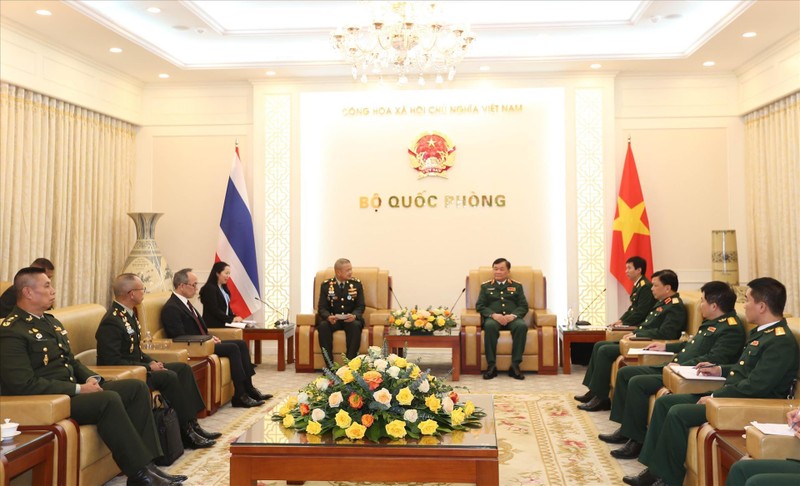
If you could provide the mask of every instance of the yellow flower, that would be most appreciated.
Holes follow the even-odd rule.
[[[404,387],[397,393],[396,397],[399,404],[406,406],[412,403],[414,397],[412,391],[408,387]]]
[[[421,369],[417,366],[412,364],[413,367],[411,371],[409,376],[413,379],[417,379],[419,377]]]
[[[423,328],[427,322],[426,320],[422,319],[417,319],[419,320],[415,320],[414,325],[417,328]]]
[[[436,433],[438,426],[437,422],[433,420],[430,419],[420,422],[418,426],[420,431],[423,435],[432,435]]]
[[[440,316],[436,318],[436,321],[437,325],[441,327],[445,325],[446,321],[444,317]]]
[[[289,414],[292,408],[287,405],[283,405],[280,409],[279,411],[279,415],[283,417],[284,417],[288,414]]]
[[[428,316],[427,320],[429,321],[427,322],[433,322],[435,319],[435,317],[431,315],[432,316]]]
[[[348,366],[351,370],[356,371],[361,367],[362,362],[361,358],[357,357],[349,361]]]
[[[353,371],[347,370],[341,377],[344,383],[346,384],[350,383],[354,381],[354,376],[352,372]]]
[[[430,395],[425,398],[425,403],[428,408],[434,413],[438,412],[441,408],[441,402],[439,398],[434,395]]]
[[[408,364],[406,359],[398,357],[395,361],[394,364],[394,366],[396,366],[401,369],[406,367],[407,365]]]
[[[366,427],[354,421],[345,431],[347,437],[351,439],[362,439],[367,429]]]
[[[475,410],[475,406],[473,402],[469,401],[467,401],[464,408],[464,411],[467,417],[471,417]]]
[[[286,404],[287,404],[288,407],[293,408],[298,405],[298,401],[296,396],[293,396],[288,399]]]
[[[414,312],[411,316],[412,320],[416,321],[419,317],[419,315],[415,313]]]
[[[318,422],[314,421],[309,421],[309,422],[306,428],[306,431],[308,434],[317,435],[321,433],[322,429],[321,425]]]
[[[397,439],[402,438],[406,436],[405,421],[401,420],[393,420],[392,422],[388,423],[385,427],[386,432],[392,437]]]
[[[453,426],[457,426],[463,423],[465,416],[464,410],[461,408],[455,408],[451,414],[451,423]]]
[[[343,410],[339,410],[335,417],[335,421],[337,426],[344,429],[348,427],[352,423],[352,419],[348,413]]]
[[[293,426],[295,422],[293,417],[294,416],[289,414],[284,417],[282,422],[284,427],[289,428]]]

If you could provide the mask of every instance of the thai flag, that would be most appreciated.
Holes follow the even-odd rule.
[[[235,315],[246,318],[260,309],[262,304],[256,299],[260,297],[259,277],[252,216],[249,206],[243,168],[237,145],[228,183],[220,223],[220,232],[214,261],[224,261],[230,265],[231,275],[227,285],[231,295],[230,307]]]

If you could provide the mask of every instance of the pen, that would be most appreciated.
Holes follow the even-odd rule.
[[[714,364],[706,364],[704,365],[699,365],[695,366],[696,369],[700,369],[707,368],[715,367],[718,365]]]

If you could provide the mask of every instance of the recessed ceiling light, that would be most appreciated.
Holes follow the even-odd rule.
[[[113,47],[109,49],[109,52],[114,53],[121,53],[123,50],[121,48],[115,47]]]
[[[746,32],[742,34],[742,37],[746,38],[750,38],[758,36],[756,32],[749,31],[751,32]]]
[[[270,70],[265,73],[267,77],[268,76],[275,76],[277,74],[276,71],[274,71]]]
[[[703,66],[706,67],[711,67],[715,66],[716,63],[713,61],[705,61],[704,63],[703,61]]]
[[[491,69],[490,66],[486,66],[484,65],[479,67],[479,70],[485,72],[490,70]]]
[[[37,10],[36,9],[35,13],[42,16],[51,16],[52,14],[49,10],[41,9]]]
[[[170,77],[170,75],[165,73],[162,73],[158,75],[159,78],[166,79]]]
[[[161,9],[157,7],[150,7],[145,10],[150,13],[157,14],[161,12]]]
[[[598,69],[602,68],[602,64],[596,63],[594,63],[590,65],[590,68],[594,69]]]

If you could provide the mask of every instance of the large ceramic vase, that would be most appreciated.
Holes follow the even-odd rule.
[[[739,284],[738,256],[735,230],[712,230],[712,279],[726,282],[734,286]]]
[[[134,273],[140,277],[149,293],[172,290],[172,273],[155,240],[155,226],[157,221],[164,213],[151,213],[133,212],[128,214],[134,222],[136,229],[137,239],[134,246],[125,262],[123,270],[124,273]]]

